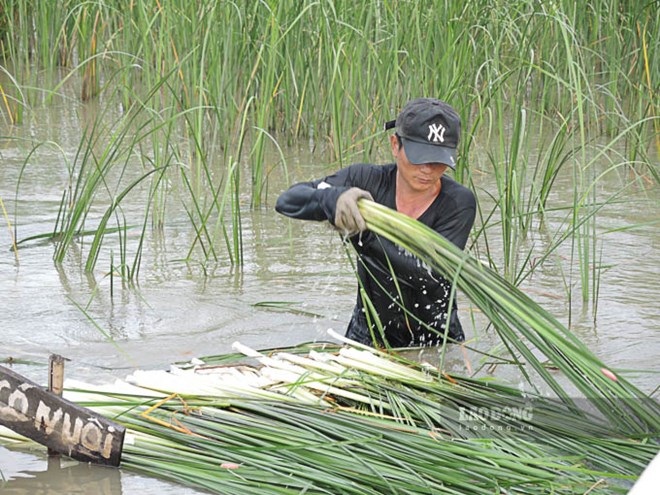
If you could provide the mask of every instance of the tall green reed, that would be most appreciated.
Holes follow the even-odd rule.
[[[23,121],[24,108],[27,104],[26,97],[21,87],[14,77],[4,67],[0,66],[0,108],[3,119],[7,125],[19,124]],[[9,84],[5,83],[4,87],[1,79],[5,79]]]
[[[649,4],[633,4],[616,0],[592,0],[582,9],[569,0],[544,3],[522,0],[514,2],[413,2],[409,4],[336,0],[261,2],[159,2],[104,0],[99,2],[3,0],[0,18],[3,61],[11,61],[16,88],[34,87],[38,70],[67,66],[66,84],[81,82],[81,98],[96,98],[105,106],[117,97],[125,110],[140,105],[144,112],[182,125],[170,133],[158,133],[158,149],[172,149],[174,159],[155,151],[152,166],[176,162],[182,182],[189,183],[187,208],[195,235],[194,249],[205,237],[202,258],[216,261],[215,239],[223,238],[231,260],[239,260],[241,195],[249,194],[252,208],[268,203],[269,153],[280,144],[310,139],[317,149],[327,150],[340,166],[355,160],[372,160],[377,151],[380,125],[393,117],[406,99],[424,94],[449,100],[459,109],[467,125],[456,177],[469,183],[478,151],[484,147],[491,157],[487,172],[496,177],[495,209],[481,214],[485,222],[476,241],[488,253],[491,227],[498,228],[506,250],[500,269],[512,280],[518,280],[530,253],[526,242],[535,217],[559,205],[549,203],[556,175],[572,166],[575,181],[571,235],[583,301],[593,297],[597,283],[598,219],[589,206],[600,202],[593,184],[597,167],[584,168],[596,139],[605,134],[625,148],[633,171],[658,183],[659,174],[649,149],[659,122],[656,100],[660,14]],[[542,159],[531,155],[535,134],[555,136]],[[156,196],[163,225],[167,190],[161,186]],[[219,235],[204,230],[211,217],[214,224]],[[30,102],[35,93],[31,88],[21,102]],[[231,227],[226,228],[224,214],[231,214]],[[593,194],[589,201],[581,200],[584,190]],[[228,212],[221,198],[232,198]]]
[[[620,58],[605,57],[628,52],[640,56],[641,40],[636,38],[637,22],[644,21],[647,37],[657,32],[657,13],[644,6],[620,5],[614,0],[593,0],[584,12],[567,0],[545,5],[532,2],[474,2],[467,5],[412,3],[403,14],[399,6],[375,2],[309,1],[300,8],[299,2],[220,2],[192,4],[180,1],[159,3],[153,8],[141,0],[125,6],[114,1],[80,3],[61,1],[33,10],[30,0],[23,0],[3,12],[13,27],[36,21],[37,30],[10,30],[9,55],[29,70],[29,57],[38,52],[47,67],[59,51],[46,49],[45,40],[52,40],[49,46],[67,44],[69,54],[78,47],[81,62],[101,48],[134,54],[144,61],[141,73],[134,76],[137,82],[181,60],[188,53],[195,52],[180,72],[175,91],[167,99],[181,93],[184,105],[201,107],[207,95],[216,95],[230,122],[240,114],[243,92],[249,90],[259,100],[254,110],[255,121],[292,133],[308,134],[309,125],[292,126],[297,120],[315,124],[317,134],[330,134],[338,117],[347,130],[335,138],[350,138],[365,122],[352,117],[356,109],[366,117],[372,108],[379,121],[401,106],[401,98],[423,93],[466,101],[488,82],[478,77],[483,68],[497,63],[502,69],[515,68],[522,54],[532,53],[536,62],[556,70],[557,77],[565,77],[567,61],[556,45],[563,40],[560,27],[555,22],[561,15],[576,34],[574,47],[585,47],[585,66],[598,85],[609,81],[607,91],[617,97],[649,99],[648,89],[633,86],[654,72],[654,51],[647,49],[647,64],[634,69],[638,80],[621,73]],[[544,110],[566,107],[562,88],[546,89],[544,84],[534,84],[545,93]],[[623,109],[612,107],[606,111],[608,122],[616,122]],[[605,30],[617,22],[621,29],[610,33]],[[363,128],[360,134],[369,136],[373,129]],[[616,99],[605,99],[606,104],[614,106]],[[253,78],[258,84],[244,85]],[[264,59],[256,67],[261,52]]]
[[[0,196],[0,210],[2,210],[3,215],[7,224],[7,229],[8,227],[9,234],[11,241],[11,248],[14,253],[17,263],[19,259],[18,255],[18,251],[14,234],[9,216],[4,203]]]

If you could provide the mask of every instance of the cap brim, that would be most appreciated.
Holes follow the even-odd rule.
[[[456,163],[456,149],[427,143],[421,143],[402,138],[403,143],[407,159],[412,163],[418,165],[432,163],[438,163],[445,164],[455,171]]]

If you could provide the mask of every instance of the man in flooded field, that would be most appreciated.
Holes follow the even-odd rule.
[[[317,221],[327,220],[351,240],[358,254],[358,269],[359,283],[357,302],[348,326],[347,337],[368,345],[407,347],[438,345],[448,336],[450,342],[462,342],[464,337],[455,302],[451,300],[451,284],[410,253],[367,229],[357,205],[361,198],[370,199],[416,219],[464,250],[476,211],[475,197],[471,191],[444,174],[447,168],[455,169],[457,147],[460,134],[460,118],[451,106],[437,99],[419,98],[407,103],[395,121],[385,124],[386,129],[396,128],[389,141],[395,162],[387,165],[354,164],[324,178],[293,185],[278,198],[275,210],[289,217]]]

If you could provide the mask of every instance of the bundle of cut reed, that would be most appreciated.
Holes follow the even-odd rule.
[[[360,209],[370,229],[411,252],[451,281],[488,317],[525,377],[531,385],[535,383],[522,361],[534,369],[539,377],[554,391],[560,400],[577,412],[580,408],[576,406],[575,401],[558,381],[547,369],[546,364],[536,355],[539,351],[577,388],[583,398],[591,402],[609,421],[611,426],[626,435],[638,435],[656,434],[660,425],[660,410],[658,404],[624,378],[613,373],[588,348],[554,317],[508,281],[418,221],[371,201],[360,200]]]
[[[258,352],[236,343],[238,354],[209,357],[166,371],[136,371],[123,382],[100,388],[69,381],[67,396],[82,405],[94,408],[127,426],[130,433],[124,447],[122,466],[219,493],[465,493],[584,493],[596,485],[601,493],[623,491],[625,482],[633,480],[656,453],[654,445],[614,433],[605,420],[578,414],[565,404],[488,381],[448,376],[429,364],[418,363],[349,342],[344,346],[329,344],[307,347]]]
[[[646,439],[627,439],[612,429],[605,418],[587,417],[562,403],[488,381],[449,376],[429,364],[412,362],[399,355],[365,348],[346,340],[346,346],[331,344],[258,352],[236,343],[237,354],[209,357],[166,370],[136,371],[125,380],[104,388],[68,381],[66,397],[105,414],[129,428],[122,459],[124,467],[219,493],[463,493],[584,493],[596,485],[600,493],[624,491],[625,483],[634,480],[654,455],[656,447]]]

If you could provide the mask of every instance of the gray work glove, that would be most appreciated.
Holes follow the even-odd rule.
[[[353,235],[359,232],[363,232],[367,229],[366,224],[360,213],[358,206],[358,200],[364,198],[368,199],[373,201],[373,197],[369,192],[356,187],[352,187],[341,194],[338,198],[336,204],[334,224],[336,228],[340,230],[345,235]]]

